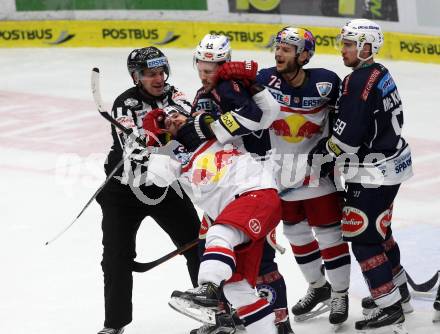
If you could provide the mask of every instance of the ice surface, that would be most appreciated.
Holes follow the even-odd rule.
[[[0,170],[1,191],[0,212],[0,328],[4,333],[66,333],[95,333],[101,328],[103,320],[103,285],[100,264],[101,251],[100,207],[94,202],[71,230],[51,245],[44,247],[44,242],[51,238],[72,220],[104,179],[101,166],[110,145],[109,125],[96,112],[90,92],[90,71],[95,66],[101,69],[103,98],[109,108],[114,98],[131,84],[125,65],[129,49],[100,48],[47,49],[0,49]],[[402,132],[412,146],[415,176],[402,187],[395,204],[393,228],[402,253],[402,262],[417,283],[427,279],[440,267],[440,225],[438,212],[440,205],[440,145],[439,130],[440,120],[437,98],[440,91],[440,65],[383,60],[394,77],[404,104],[405,125]],[[178,257],[147,273],[135,275],[134,302],[134,321],[126,330],[127,334],[154,333],[172,334],[185,333],[198,324],[173,311],[167,304],[172,289],[187,289],[190,285],[183,258]],[[149,218],[142,225],[137,238],[138,258],[145,261],[155,259],[175,248],[164,232]],[[166,50],[172,69],[171,81],[192,99],[199,85],[190,50],[171,50]],[[288,295],[290,306],[305,293],[306,286],[290,251],[277,259],[288,286]],[[415,312],[407,317],[407,326],[410,332],[419,334],[440,332],[440,327],[432,324],[432,302],[419,298],[414,301]],[[344,333],[354,333],[353,322],[361,317],[360,300],[368,292],[354,258],[350,293],[350,315]],[[339,57],[316,55],[309,66],[333,69],[342,77],[349,73]],[[291,323],[296,333],[331,333],[326,316],[301,324]],[[255,59],[263,67],[273,66],[273,54],[266,52],[237,51],[232,54],[235,59]],[[280,230],[279,243],[288,246]]]

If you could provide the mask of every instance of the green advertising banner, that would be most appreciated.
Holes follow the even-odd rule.
[[[68,10],[150,10],[207,10],[207,0],[165,0],[161,1],[153,0],[61,0],[16,0],[16,11],[45,11]]]

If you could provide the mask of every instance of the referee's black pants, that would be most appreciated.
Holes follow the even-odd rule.
[[[102,226],[103,236],[102,242],[103,246],[103,258],[101,264],[104,276],[105,318],[104,326],[111,328],[121,328],[132,321],[132,291],[133,287],[132,266],[133,261],[136,256],[136,235],[142,221],[146,216],[151,216],[168,235],[177,247],[196,239],[198,235],[200,223],[197,213],[191,201],[185,194],[182,200],[171,187],[168,191],[167,196],[157,205],[147,205],[137,199],[128,186],[121,185],[118,181],[112,180],[98,196],[97,201],[101,206],[103,214]],[[196,287],[199,265],[199,259],[196,246],[183,254],[186,258],[189,273],[192,283]],[[157,195],[150,198],[157,198],[161,195]],[[163,187],[160,194],[163,194]]]

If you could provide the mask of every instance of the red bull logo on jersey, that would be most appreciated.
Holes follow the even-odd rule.
[[[236,149],[234,148],[230,150],[221,150],[215,153],[208,153],[202,154],[198,156],[194,164],[192,176],[192,183],[196,185],[205,185],[211,183],[217,183],[224,177],[233,161],[233,157],[242,154]]]
[[[304,116],[298,114],[294,114],[282,119],[277,120],[272,123],[271,128],[274,132],[276,136],[280,136],[286,141],[292,143],[297,143],[302,141],[306,138],[311,138],[313,135],[321,132],[320,126],[312,122],[307,120]]]

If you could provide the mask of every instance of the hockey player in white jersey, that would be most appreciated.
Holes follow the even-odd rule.
[[[281,206],[271,164],[258,162],[246,151],[240,138],[231,141],[225,145],[218,142],[215,138],[199,140],[199,145],[191,145],[191,149],[179,145],[173,149],[173,159],[166,155],[151,154],[148,164],[148,178],[158,185],[165,186],[177,179],[195,204],[202,209],[214,220],[214,224],[208,231],[206,237],[206,246],[198,276],[199,287],[182,292],[174,291],[171,297],[170,306],[182,313],[202,322],[214,325],[226,310],[221,298],[221,292],[236,310],[238,317],[248,333],[263,333],[274,334],[278,332],[274,322],[275,317],[268,301],[255,293],[255,286],[266,236],[278,224],[281,214]],[[165,118],[163,126],[173,137],[182,142],[188,142],[181,135],[188,136],[188,132],[181,130],[192,126],[193,118],[188,118],[179,106],[172,106],[164,108],[164,114],[157,117]],[[194,144],[194,137],[188,141]],[[145,129],[154,133],[155,129]]]
[[[265,159],[267,152],[270,148],[259,140],[259,132],[252,131],[268,128],[279,112],[279,106],[268,90],[254,80],[250,82],[244,78],[240,80],[236,80],[226,77],[222,78],[220,73],[222,68],[230,63],[231,55],[231,49],[227,36],[209,34],[204,37],[196,48],[194,54],[194,61],[203,86],[198,91],[194,100],[192,110],[194,116],[204,111],[206,116],[212,116],[216,121],[209,125],[218,140],[225,142],[241,136],[246,150],[260,159]],[[257,280],[257,290],[270,301],[275,317],[275,322],[278,329],[278,334],[286,334],[293,333],[290,324],[288,313],[286,287],[284,279],[278,268],[278,264],[274,261],[275,253],[272,237],[275,238],[275,233],[271,233],[265,246]],[[248,61],[245,66],[247,72],[255,77],[258,65],[254,62]],[[203,219],[201,227],[201,235],[203,236],[209,227]],[[208,328],[204,326],[190,333],[195,334],[205,333]],[[199,246],[204,249],[204,242],[200,241]],[[257,109],[253,103],[257,104]]]
[[[350,258],[348,246],[342,239],[340,221],[342,216],[341,201],[331,180],[326,177],[308,184],[306,156],[322,137],[326,137],[329,131],[330,118],[337,98],[340,79],[334,72],[320,68],[310,69],[303,69],[315,52],[315,40],[311,32],[306,29],[287,27],[277,33],[275,56],[276,66],[260,70],[256,78],[257,82],[267,87],[280,104],[280,112],[269,129],[270,147],[281,156],[277,180],[281,191],[286,194],[282,196],[284,232],[290,243],[297,262],[309,286],[307,293],[292,309],[296,320],[301,321],[317,315],[330,309],[329,320],[331,324],[338,325],[344,322],[348,315],[348,291],[350,275]],[[221,73],[230,72],[228,77],[252,79],[246,76],[244,65],[240,72],[240,63],[224,64]],[[291,191],[287,190],[294,188],[293,182],[301,181],[301,186]],[[331,285],[327,282],[322,267],[323,263]]]

